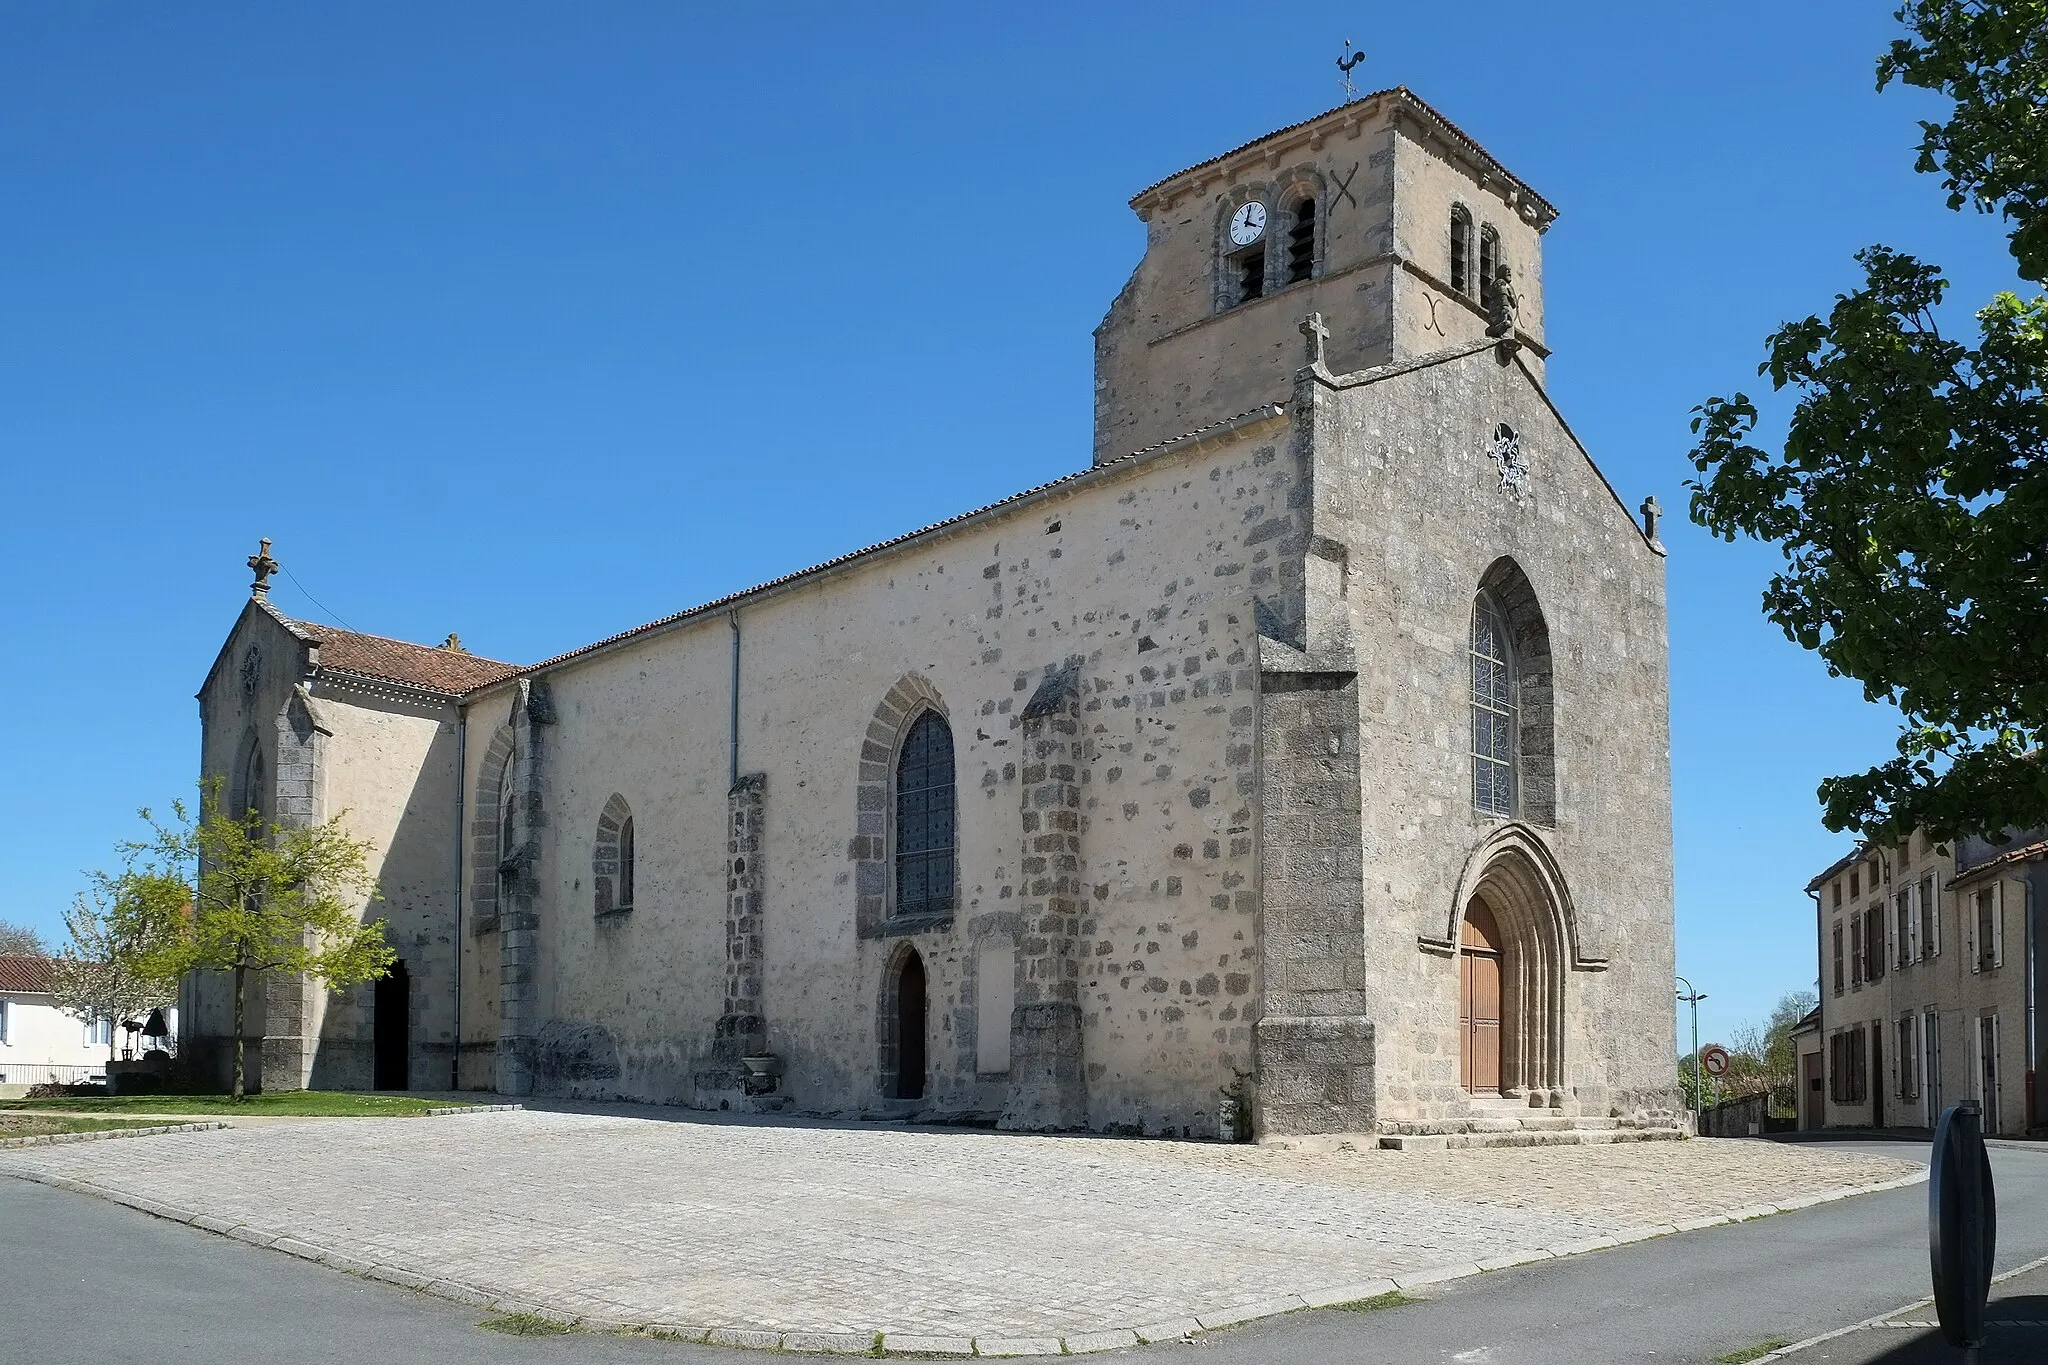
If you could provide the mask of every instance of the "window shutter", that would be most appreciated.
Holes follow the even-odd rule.
[[[1921,907],[1918,885],[1907,888],[1908,906],[1908,960],[1914,962],[1921,961],[1922,953]]]
[[[1938,956],[1941,951],[1941,904],[1933,877],[1923,878],[1921,885],[1929,957]]]
[[[1973,974],[1981,971],[1982,955],[1982,946],[1979,941],[1981,929],[1981,915],[1978,908],[1977,893],[1973,892],[1968,894],[1959,910],[1965,926],[1964,930],[1966,938],[1965,948],[1970,961],[1970,969]]]
[[[6,1044],[9,1040],[8,1030],[9,1016],[9,1002],[0,999],[0,1044]]]
[[[1991,916],[1992,938],[1991,946],[1992,966],[1997,967],[2002,966],[2003,888],[2005,879],[2001,878],[1992,885],[1992,911]]]

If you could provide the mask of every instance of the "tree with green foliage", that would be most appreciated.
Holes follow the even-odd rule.
[[[1724,540],[1743,535],[1778,544],[1787,562],[1764,592],[1765,613],[1795,642],[1818,653],[1832,673],[1861,681],[1867,699],[1895,704],[1904,718],[1894,757],[1864,772],[1827,778],[1818,789],[1827,827],[1890,843],[1917,826],[1939,840],[2048,823],[2048,499],[2048,297],[2000,293],[1977,312],[1974,339],[1946,335],[1937,320],[1947,287],[1937,267],[1881,245],[1858,253],[1865,281],[1828,312],[1786,325],[1769,338],[1761,374],[1798,397],[1781,450],[1753,444],[1759,409],[1741,392],[1695,408],[1691,519]],[[1950,206],[2002,215],[2021,278],[2048,283],[2048,0],[1913,0],[1896,13],[1907,32],[1877,64],[1878,88],[1895,81],[1948,95],[1953,105],[1945,122],[1923,122],[1917,169],[1942,175]]]
[[[334,990],[381,978],[397,957],[385,938],[385,921],[361,921],[360,907],[381,897],[367,864],[371,846],[347,834],[340,815],[323,824],[299,827],[267,822],[254,810],[237,819],[219,810],[217,782],[203,787],[199,817],[194,820],[183,803],[173,803],[173,821],[164,824],[142,811],[154,838],[134,847],[151,873],[186,878],[193,910],[187,930],[161,965],[179,975],[195,969],[232,973],[233,1097],[239,1101],[245,1093],[245,1023],[248,986],[252,974],[269,972],[311,977]]]
[[[49,955],[48,945],[40,933],[31,927],[0,919],[0,955],[16,955],[45,957]]]
[[[69,940],[53,963],[53,996],[60,1009],[88,1022],[104,1018],[113,1026],[174,1002],[177,988],[176,956],[185,934],[190,892],[181,877],[129,867],[118,873],[93,873],[91,886],[64,916]],[[109,1060],[114,1058],[117,1034],[110,1029]]]

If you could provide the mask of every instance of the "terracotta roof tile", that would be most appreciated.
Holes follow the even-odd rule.
[[[2041,841],[2011,849],[1962,870],[1948,882],[1948,886],[1954,886],[1972,879],[1985,870],[2048,857],[2048,841]]]
[[[26,955],[0,955],[0,992],[47,994],[51,992],[53,984],[53,969],[51,960],[45,957]]]
[[[496,682],[518,671],[516,666],[460,651],[422,645],[340,629],[297,622],[319,648],[319,668],[404,684],[453,695]]]

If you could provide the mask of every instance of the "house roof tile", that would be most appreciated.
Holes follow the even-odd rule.
[[[413,686],[452,696],[496,682],[518,671],[518,667],[455,649],[428,646],[346,630],[296,622],[319,649],[319,668]]]
[[[32,955],[0,955],[0,992],[23,994],[49,994],[53,986],[53,965],[50,958]]]

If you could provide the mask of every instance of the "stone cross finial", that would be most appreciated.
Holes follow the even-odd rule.
[[[1646,538],[1654,546],[1662,547],[1659,536],[1659,525],[1662,515],[1662,509],[1655,496],[1651,495],[1645,499],[1640,508],[1643,519]]]
[[[261,538],[259,552],[247,559],[247,565],[255,575],[251,588],[252,597],[267,598],[270,575],[278,571],[281,566],[269,553],[271,542],[268,538]]]
[[[1301,322],[1299,328],[1306,340],[1307,361],[1310,366],[1326,367],[1325,345],[1330,334],[1320,313],[1312,313]]]

